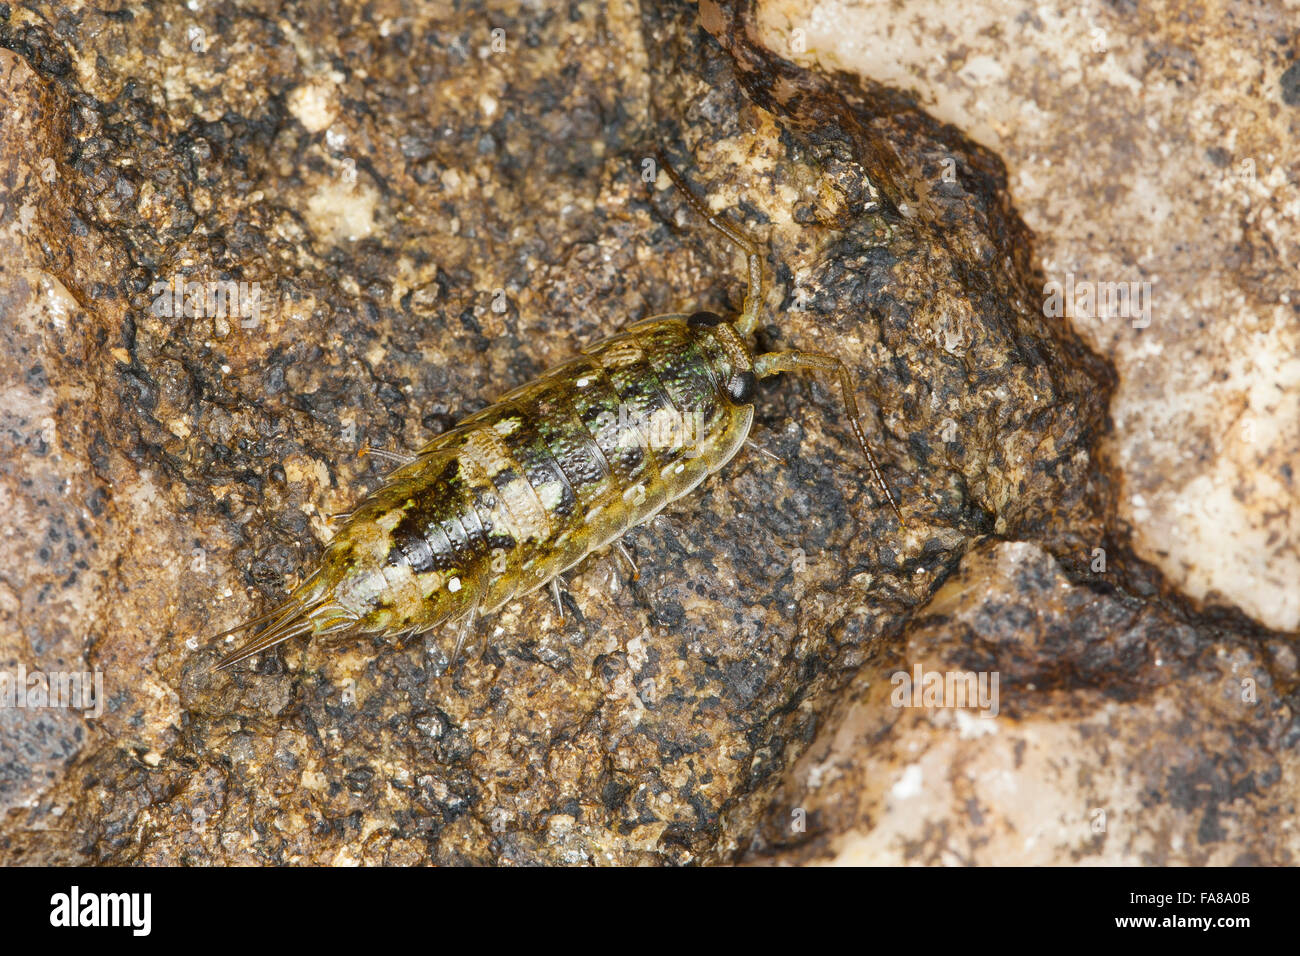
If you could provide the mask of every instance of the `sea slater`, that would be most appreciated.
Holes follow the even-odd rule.
[[[221,669],[294,637],[358,633],[397,637],[425,632],[450,621],[460,621],[454,660],[478,614],[495,612],[512,599],[549,584],[559,604],[559,576],[688,493],[730,461],[749,437],[758,379],[789,371],[823,371],[837,375],[848,419],[880,492],[902,522],[902,515],[865,439],[848,369],[837,356],[797,349],[756,353],[748,343],[757,328],[764,287],[762,263],[753,239],[706,208],[662,155],[659,163],[692,208],[747,257],[748,285],[741,313],[730,321],[711,311],[652,316],[590,346],[578,357],[513,390],[425,445],[350,513],[327,546],[318,565],[281,605],[218,636],[259,626],[252,638],[216,662]]]

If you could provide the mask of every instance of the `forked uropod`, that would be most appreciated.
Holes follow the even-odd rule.
[[[352,633],[396,636],[424,632],[449,621],[460,620],[455,659],[477,614],[496,611],[511,599],[550,584],[558,597],[558,576],[656,514],[729,462],[746,440],[752,423],[757,379],[789,371],[825,371],[837,375],[850,425],[882,494],[902,522],[902,516],[866,442],[847,366],[833,355],[795,350],[754,354],[747,341],[757,327],[763,295],[763,273],[755,242],[738,228],[711,213],[661,156],[662,167],[693,209],[747,256],[748,284],[742,312],[731,322],[709,311],[649,317],[585,349],[582,355],[519,387],[425,445],[349,515],[325,549],[318,567],[278,607],[225,633],[261,626],[250,640],[217,662],[221,669],[293,637]]]

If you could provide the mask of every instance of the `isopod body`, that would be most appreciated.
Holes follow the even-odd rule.
[[[453,619],[463,622],[457,650],[476,614],[493,612],[512,599],[543,586],[687,493],[733,458],[749,435],[757,380],[782,371],[810,370],[837,371],[850,423],[887,501],[898,511],[862,435],[847,369],[833,356],[797,351],[754,354],[745,340],[753,331],[762,294],[762,273],[752,241],[708,212],[665,162],[665,170],[697,211],[747,253],[750,281],[743,313],[730,323],[713,312],[666,315],[644,320],[586,349],[581,356],[512,391],[427,444],[350,514],[326,547],[318,567],[273,611],[241,626],[263,625],[253,638],[217,663],[222,668],[292,637],[347,632],[392,635],[424,632]]]

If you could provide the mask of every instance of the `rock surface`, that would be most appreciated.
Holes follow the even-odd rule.
[[[1154,602],[1073,585],[1050,555],[1032,543],[987,541],[975,548],[911,623],[904,645],[882,644],[843,693],[807,751],[789,768],[747,858],[752,861],[951,865],[1045,865],[1082,862],[1107,865],[1245,865],[1296,860],[1295,793],[1300,781],[1299,734],[1289,694],[1297,679],[1295,648],[1281,640],[1263,645],[1229,631],[1199,628]],[[997,674],[981,704],[977,687],[969,708],[930,707],[918,687],[929,674]]]
[[[763,42],[784,53],[797,41],[802,62],[847,69],[915,93],[928,110],[999,154],[1009,169],[1009,192],[1034,233],[1045,280],[1077,290],[1071,325],[1120,373],[1104,450],[1118,474],[1117,508],[1138,553],[1205,608],[1236,607],[1269,628],[1300,630],[1300,483],[1300,106],[1300,9],[1286,0],[1209,6],[1182,0],[1103,3],[974,1],[956,18],[943,0],[867,4],[820,0],[762,4]],[[1140,307],[1107,309],[1082,298],[1113,283],[1138,284]]]
[[[1030,236],[1010,201],[1000,160],[882,86],[800,68],[768,51],[752,12],[705,4],[500,13],[266,4],[265,9],[113,13],[72,3],[43,19],[13,7],[0,20],[0,80],[11,108],[0,115],[4,321],[1,494],[7,507],[0,612],[0,668],[103,673],[104,714],[89,720],[67,709],[0,711],[0,856],[7,862],[198,863],[635,863],[868,861],[1293,860],[1295,654],[1290,641],[1231,611],[1204,615],[1143,562],[1118,505],[1119,474],[1098,457],[1114,375],[1063,319],[1045,316]],[[762,241],[771,274],[765,347],[810,346],[842,354],[857,378],[869,431],[908,523],[878,505],[829,383],[782,377],[760,394],[755,437],[784,461],[748,453],[631,540],[643,576],[625,583],[614,561],[597,555],[572,579],[566,619],[535,594],[484,624],[485,655],[449,668],[450,638],[287,645],[251,666],[214,674],[215,633],[267,607],[309,569],[338,514],[384,477],[376,451],[409,449],[632,318],[739,304],[739,264],[646,164],[656,144]],[[1001,673],[1000,716],[889,706],[891,675],[915,667]],[[203,284],[200,315],[165,307],[186,282]],[[214,314],[225,282],[247,314]]]

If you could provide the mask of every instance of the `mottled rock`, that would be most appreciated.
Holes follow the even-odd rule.
[[[1021,541],[979,545],[912,622],[905,643],[881,645],[846,689],[807,750],[790,768],[745,859],[752,861],[893,864],[980,864],[1237,865],[1255,863],[1295,864],[1300,845],[1294,822],[1300,773],[1300,727],[1291,697],[1297,676],[1294,652],[1286,645],[1272,647],[1226,629],[1198,628],[1157,603],[1073,583],[1041,547]],[[944,693],[926,697],[929,675],[944,678]]]
[[[105,675],[107,709],[71,747],[46,747],[54,777],[26,780],[0,831],[4,860],[124,863],[684,863],[844,855],[864,831],[855,796],[828,790],[799,835],[785,831],[808,749],[862,699],[862,682],[907,655],[966,661],[946,578],[992,535],[1024,541],[1026,573],[992,573],[1005,611],[982,654],[1020,682],[996,723],[1041,719],[1047,736],[1082,739],[1054,706],[1065,689],[1140,706],[1167,689],[1166,674],[1116,608],[1150,619],[1186,674],[1212,675],[1213,647],[1285,647],[1276,636],[1199,619],[1133,554],[1114,514],[1114,489],[1095,457],[1114,374],[1061,319],[1044,315],[1030,234],[1011,205],[1000,160],[887,88],[848,75],[808,72],[762,47],[749,9],[694,8],[676,4],[507,13],[290,5],[223,13],[182,10],[111,15],[77,3],[44,20],[16,7],[0,23],[0,41],[42,109],[31,133],[4,140],[20,168],[55,167],[12,269],[47,272],[81,311],[56,337],[50,307],[26,335],[41,370],[23,400],[50,406],[96,554],[63,617],[16,615],[15,654],[34,661],[51,645]],[[629,320],[661,312],[736,308],[744,286],[737,260],[646,167],[656,145],[762,242],[771,275],[763,346],[810,346],[841,354],[856,376],[870,434],[908,523],[880,506],[829,383],[783,377],[761,391],[755,435],[780,461],[747,452],[664,518],[630,535],[643,575],[626,583],[613,560],[596,555],[573,578],[563,621],[543,594],[521,600],[481,626],[486,652],[452,669],[446,634],[401,643],[289,644],[229,673],[210,670],[222,647],[208,637],[278,600],[311,565],[333,523],[388,470],[369,450],[406,450]],[[40,577],[26,541],[63,506],[36,497],[12,547],[15,606]],[[1274,674],[1255,747],[1288,740],[1278,696],[1294,687]],[[1023,609],[1067,590],[1092,617],[1066,613],[1041,632]],[[1166,787],[1178,823],[1210,806],[1188,776]],[[927,819],[978,838],[979,819],[955,816],[939,783]],[[1207,741],[1224,732],[1227,704],[1194,712]],[[1253,750],[1240,759],[1261,794],[1278,782]],[[32,464],[23,460],[0,471],[0,490],[17,495]],[[1114,794],[1102,784],[1070,794],[1056,777],[1060,805]],[[879,765],[870,787],[897,786],[893,763]],[[891,819],[877,845],[891,848],[908,825]],[[1279,862],[1290,849],[1282,837],[1254,851]],[[1215,807],[1234,808],[1236,782],[1214,791]],[[1020,806],[990,807],[980,820],[1011,821]],[[871,720],[921,720],[883,707]],[[853,767],[872,758],[854,737]],[[1054,860],[1076,845],[1054,835]],[[1150,756],[1116,748],[1115,761]]]
[[[26,807],[53,783],[89,737],[84,714],[92,706],[48,708],[49,681],[57,675],[87,671],[87,624],[104,599],[106,569],[99,541],[105,502],[86,466],[92,436],[84,427],[96,395],[86,373],[94,354],[93,329],[78,297],[49,266],[68,244],[68,189],[53,158],[59,155],[62,106],[47,84],[15,53],[0,49],[0,86],[6,106],[0,114],[0,149],[6,173],[0,189],[0,459],[4,477],[0,484],[0,810]],[[68,703],[91,703],[79,695]]]
[[[1208,608],[1237,608],[1271,629],[1300,631],[1300,484],[1300,150],[1300,107],[1294,78],[1300,74],[1300,10],[1283,0],[1219,8],[1182,0],[1081,6],[1068,2],[975,0],[956,18],[943,0],[923,0],[902,5],[832,2],[763,4],[763,42],[783,52],[797,42],[800,62],[839,66],[914,93],[939,119],[956,124],[1007,162],[1011,195],[1035,234],[1044,280],[1075,292],[1068,316],[1078,333],[1119,370],[1105,453],[1117,475],[1117,513],[1132,530],[1133,546],[1181,590]],[[1139,294],[1108,309],[1109,287],[1121,283]]]

